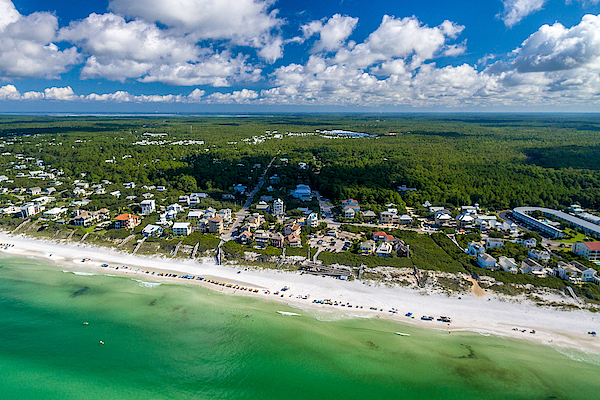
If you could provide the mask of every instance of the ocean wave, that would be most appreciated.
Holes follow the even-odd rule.
[[[97,275],[95,273],[87,272],[76,271],[72,271],[72,273],[76,275],[87,276],[93,276]]]
[[[302,315],[297,313],[291,312],[282,311],[278,311],[276,312],[282,315],[289,316],[300,316]]]
[[[565,348],[552,346],[554,350],[563,355],[574,361],[586,363],[591,364],[595,366],[600,366],[600,353],[595,352],[583,349]]]
[[[141,287],[152,289],[157,287],[161,285],[161,283],[155,282],[149,282],[136,279],[131,279],[134,281],[138,282],[138,285]]]

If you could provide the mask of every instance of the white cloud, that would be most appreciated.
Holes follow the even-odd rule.
[[[504,8],[503,13],[497,15],[497,17],[501,18],[507,27],[513,27],[526,17],[529,15],[541,10],[548,0],[503,0]]]
[[[358,44],[351,49],[343,48],[335,55],[335,62],[342,64],[349,64],[363,69],[379,62],[400,58],[413,57],[414,62],[418,64],[433,57],[446,49],[446,43],[447,39],[456,37],[465,28],[446,20],[439,26],[431,28],[421,23],[417,18],[413,17],[398,19],[385,15],[380,26],[362,43]]]
[[[523,42],[522,46],[515,51],[516,57],[510,66],[521,72],[554,71],[581,68],[600,70],[600,34],[600,16],[585,15],[579,24],[571,28],[566,28],[562,24],[544,25],[536,32]]]
[[[44,91],[44,95],[45,99],[50,100],[55,100],[66,101],[75,100],[77,97],[71,87],[53,87],[51,88],[46,88]]]
[[[158,22],[168,27],[190,36],[196,40],[211,39],[228,40],[237,45],[249,46],[260,49],[259,54],[269,62],[273,62],[275,56],[280,57],[280,53],[274,50],[280,40],[279,35],[275,32],[285,22],[277,17],[277,10],[272,10],[274,1],[268,0],[148,0],[141,2],[137,0],[111,0],[108,7],[116,13],[132,18],[141,18],[150,22]]]
[[[21,16],[14,6],[11,0],[0,0],[0,31],[4,29],[8,25],[17,21]]]
[[[0,87],[0,100],[17,100],[21,98],[21,96],[17,89],[14,85],[9,84],[2,87]]]
[[[17,78],[57,78],[62,73],[66,72],[69,67],[80,62],[80,56],[75,46],[61,51],[53,42],[56,38],[56,31],[58,27],[58,22],[55,16],[46,12],[39,12],[24,16],[17,11],[10,0],[0,0],[0,78],[4,79]]]
[[[235,91],[231,93],[223,93],[217,92],[210,94],[207,98],[207,102],[212,103],[226,104],[229,103],[246,103],[259,97],[259,94],[253,90],[244,89],[240,91]]]
[[[358,22],[358,18],[354,18],[346,16],[341,16],[340,14],[336,14],[323,25],[323,21],[313,21],[301,27],[305,39],[317,34],[319,35],[319,39],[314,45],[311,52],[319,52],[324,51],[328,52],[338,50],[345,42],[355,28]]]
[[[89,56],[81,73],[83,78],[103,78],[111,80],[124,81],[128,79],[136,79],[142,82],[158,82],[174,85],[186,86],[195,85],[210,85],[216,87],[230,86],[233,82],[244,81],[254,81],[260,78],[261,70],[246,64],[246,57],[239,55],[233,57],[229,51],[216,53],[211,49],[198,47],[189,36],[183,36],[173,31],[160,29],[154,24],[140,20],[126,21],[123,17],[109,13],[100,15],[92,14],[86,19],[72,23],[66,28],[61,29],[59,38],[78,44]],[[274,60],[281,56],[281,42],[274,41],[273,47],[266,47],[261,50],[265,52],[264,57]]]

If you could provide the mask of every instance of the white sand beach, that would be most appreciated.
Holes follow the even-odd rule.
[[[400,287],[372,286],[360,281],[346,281],[285,271],[248,268],[241,265],[216,265],[211,259],[187,260],[133,256],[110,249],[38,240],[22,236],[12,236],[0,231],[0,243],[11,244],[0,248],[3,253],[12,256],[32,257],[51,261],[62,267],[101,274],[117,274],[135,275],[138,279],[147,281],[180,282],[186,284],[196,284],[233,295],[250,295],[269,300],[282,302],[298,309],[300,314],[307,314],[322,319],[344,316],[391,318],[404,323],[450,331],[468,331],[519,338],[560,347],[573,347],[600,353],[600,336],[594,337],[587,332],[592,331],[600,332],[600,314],[584,310],[563,311],[555,308],[535,306],[531,301],[519,300],[486,291],[484,295],[463,294],[450,296],[430,290],[418,290]],[[203,281],[157,276],[160,272],[203,277]],[[254,292],[230,288],[210,283],[207,279],[260,290]],[[333,306],[313,303],[315,299],[330,299],[344,305]],[[440,315],[452,318],[451,325],[436,320]],[[420,321],[422,315],[434,316],[434,321]],[[409,312],[413,313],[415,319],[404,316]],[[553,294],[560,301],[569,301]],[[102,268],[101,264],[108,264],[109,268]],[[290,290],[280,291],[287,286]]]

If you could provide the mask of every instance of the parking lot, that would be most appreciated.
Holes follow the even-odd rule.
[[[327,234],[323,235],[316,235],[309,239],[309,245],[314,248],[324,251],[338,252],[345,251],[349,250],[353,240],[355,239],[359,239],[361,235],[358,235],[347,232],[341,231],[343,232],[336,232],[336,236],[331,235]]]

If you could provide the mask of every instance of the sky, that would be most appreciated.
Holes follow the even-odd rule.
[[[600,0],[319,0],[103,0],[0,0],[0,113],[23,112],[178,112],[186,113],[235,112],[600,112]]]

